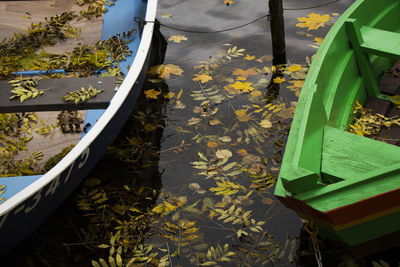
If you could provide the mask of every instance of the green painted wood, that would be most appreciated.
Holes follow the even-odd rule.
[[[364,223],[339,231],[334,231],[333,229],[326,227],[322,225],[319,225],[319,234],[329,238],[343,244],[350,246],[356,246],[368,241],[373,240],[391,233],[399,231],[400,211],[392,214],[384,216],[368,222]]]
[[[287,154],[290,156],[296,161],[297,165],[285,166],[281,170],[281,179],[284,186],[292,193],[298,193],[323,186],[320,183],[321,156],[323,135],[323,130],[322,126],[326,123],[325,111],[318,97],[313,97],[316,93],[316,85],[310,88],[309,92],[306,96],[299,100],[299,104],[303,106],[303,112],[298,116],[302,116],[302,124],[297,125],[293,123],[291,128],[294,129],[297,127],[298,140],[303,140],[294,144],[297,154]],[[311,101],[307,101],[307,98],[311,98]],[[305,138],[305,136],[309,136],[313,138]]]
[[[84,77],[80,78],[50,79],[43,79],[38,81],[37,90],[45,90],[44,94],[36,97],[36,98],[26,100],[22,103],[17,99],[9,100],[11,87],[8,81],[0,81],[0,112],[21,112],[44,111],[73,110],[98,109],[106,109],[115,93],[117,77]],[[95,97],[82,103],[67,102],[63,100],[63,96],[71,91],[80,90],[82,86],[86,89],[88,89],[89,84],[98,89],[103,89],[103,91]]]
[[[342,131],[353,116],[351,112],[353,104],[357,100],[364,105],[369,97],[378,97],[384,99],[389,97],[380,93],[378,87],[379,75],[392,66],[397,50],[389,52],[387,45],[370,44],[371,31],[381,36],[382,31],[389,31],[391,40],[397,40],[397,35],[400,31],[400,0],[358,0],[341,16],[329,32],[313,60],[298,102],[275,191],[276,195],[287,200],[286,204],[297,211],[312,216],[314,210],[322,213],[338,209],[342,210],[380,195],[385,195],[400,187],[400,148]],[[381,227],[389,226],[393,223],[383,218]],[[368,223],[363,226],[364,231],[374,231]],[[368,236],[359,240],[364,241],[373,237]],[[375,207],[378,212],[386,207]],[[348,239],[349,244],[357,243]],[[380,39],[376,42],[386,42]]]
[[[323,174],[326,174],[344,179],[352,179],[366,173],[380,169],[383,170],[395,164],[400,164],[400,148],[395,146],[378,141],[375,141],[364,137],[327,126],[324,126],[324,135],[322,155],[323,161],[322,160],[321,170]]]
[[[374,75],[370,60],[369,59],[362,49],[361,44],[365,43],[364,42],[364,37],[362,36],[358,22],[356,19],[347,19],[345,24],[348,34],[350,40],[355,54],[362,77],[366,80],[366,86],[369,97],[377,97],[381,95],[378,84],[377,77]]]
[[[364,53],[375,54],[379,56],[391,58],[395,60],[400,60],[400,34],[395,32],[387,31],[370,27],[364,26],[360,29],[363,41],[360,45]]]

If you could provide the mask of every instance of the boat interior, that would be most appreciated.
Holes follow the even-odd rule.
[[[105,77],[103,81],[96,77],[76,78],[76,88],[66,88],[65,79],[40,80],[42,73],[34,72],[35,78],[39,78],[39,87],[46,88],[48,83],[52,83],[50,91],[62,100],[55,100],[55,96],[42,100],[32,99],[23,103],[19,101],[8,101],[9,95],[8,81],[0,81],[0,94],[7,93],[7,97],[1,97],[0,113],[6,113],[17,112],[22,115],[33,111],[38,121],[32,125],[40,131],[42,126],[51,128],[48,134],[41,134],[32,129],[32,140],[27,143],[27,150],[17,154],[13,160],[23,160],[34,151],[40,151],[43,156],[36,158],[35,167],[37,171],[41,170],[49,159],[62,152],[63,149],[79,142],[102,115],[118,88],[115,84],[116,77]],[[113,8],[110,8],[108,12],[98,17],[87,19],[74,19],[70,24],[81,32],[74,38],[70,38],[64,41],[58,41],[55,45],[43,47],[46,52],[53,53],[63,53],[83,44],[92,45],[101,40],[105,40],[118,33],[123,33],[135,29],[132,40],[128,45],[133,52],[119,66],[122,72],[126,73],[140,44],[139,31],[139,25],[133,19],[134,14],[126,14],[117,3]],[[39,23],[57,14],[70,11],[77,14],[86,7],[77,5],[75,1],[67,0],[29,0],[27,1],[0,1],[0,41],[5,41],[16,33],[24,33],[33,24]],[[91,100],[92,103],[75,106],[67,106],[60,96],[64,95],[63,91],[70,91],[80,89],[79,83],[88,83],[83,79],[93,79],[108,91]],[[5,193],[0,196],[4,201],[26,186],[41,177],[41,175],[27,175],[16,179],[7,175],[0,175],[0,185],[6,185]],[[67,126],[70,130],[64,131],[59,127],[55,127],[60,117],[60,112],[70,110],[71,107],[80,122],[79,126]],[[133,7],[135,14],[142,14],[145,10],[145,2]],[[109,14],[114,12],[120,12],[118,18]],[[126,21],[129,15],[129,23],[121,24],[121,20]],[[7,100],[8,104],[4,104]]]

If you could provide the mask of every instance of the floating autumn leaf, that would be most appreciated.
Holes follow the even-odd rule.
[[[272,124],[270,120],[266,119],[265,119],[260,122],[260,126],[264,128],[271,128],[272,126]]]
[[[172,18],[172,14],[166,13],[162,14],[159,16],[162,18],[169,18],[167,19]]]
[[[238,81],[241,77],[242,80],[246,80],[248,76],[258,75],[259,73],[259,72],[256,67],[255,67],[245,70],[237,68],[234,70],[232,74],[239,77],[237,77]]]
[[[176,99],[180,99],[182,95],[183,91],[183,89],[181,89],[178,94],[176,98]]]
[[[243,157],[244,156],[246,156],[248,154],[246,150],[245,149],[241,149],[237,151],[237,154]]]
[[[252,56],[248,54],[245,54],[247,55],[243,58],[246,60],[249,60],[250,61],[255,59],[255,56]]]
[[[301,65],[293,64],[286,68],[287,71],[292,72],[298,71],[302,69],[302,66]]]
[[[265,55],[259,58],[264,62],[268,62],[273,60],[273,56],[271,55]]]
[[[315,37],[314,40],[317,45],[320,45],[324,39],[324,38],[319,37]]]
[[[250,164],[258,162],[261,162],[261,158],[258,156],[252,154],[248,154],[244,156],[242,160],[245,163]]]
[[[192,118],[188,120],[188,124],[189,126],[194,125],[200,122],[201,122],[201,118],[193,117]]]
[[[280,84],[284,82],[285,80],[286,79],[281,77],[277,77],[273,79],[273,82],[277,84]]]
[[[224,0],[224,4],[228,6],[234,4],[234,1],[230,0]]]
[[[242,93],[241,92],[232,88],[231,85],[228,85],[224,86],[224,89],[229,93],[233,95],[238,94]]]
[[[226,149],[222,149],[220,150],[218,149],[216,153],[216,157],[220,159],[228,158],[232,157],[232,152]]]
[[[246,122],[250,120],[251,118],[251,116],[247,114],[245,109],[238,109],[240,110],[236,110],[235,113],[239,121],[244,122]]]
[[[330,15],[326,14],[321,16],[321,15],[315,13],[311,13],[307,15],[309,16],[307,17],[302,17],[298,18],[299,23],[296,24],[297,27],[305,28],[308,27],[308,30],[315,30],[319,28],[320,27],[324,27],[326,22],[328,22],[330,19]]]
[[[146,98],[157,99],[158,97],[159,94],[160,96],[161,92],[159,91],[154,90],[156,89],[152,89],[144,91],[144,93],[146,96]]]
[[[171,64],[166,64],[168,65],[158,65],[151,67],[148,73],[151,75],[156,75],[161,78],[165,79],[169,79],[171,75],[172,74],[180,76],[182,76],[183,71],[184,72],[179,66]]]
[[[217,139],[225,143],[228,143],[232,141],[232,138],[229,136],[224,136],[220,137]]]
[[[274,203],[276,201],[268,197],[264,197],[261,201],[263,204],[270,205]]]
[[[235,82],[236,83],[229,85],[233,88],[242,92],[247,92],[251,91],[255,89],[256,88],[252,87],[252,83],[248,82],[243,82],[237,81]]]
[[[212,77],[206,74],[195,74],[194,76],[196,77],[191,80],[196,81],[200,81],[202,83],[208,82],[208,81],[212,80]]]
[[[144,126],[145,131],[150,132],[155,130],[156,128],[157,127],[152,124],[148,123],[147,122]]]
[[[203,107],[197,106],[196,105],[193,109],[193,113],[199,113],[203,112]]]
[[[174,35],[169,37],[168,41],[172,41],[176,43],[181,43],[181,41],[185,41],[189,39],[185,36],[181,35]]]
[[[209,123],[211,126],[217,125],[221,123],[221,121],[216,118],[214,118],[210,120]]]
[[[167,99],[169,99],[175,96],[175,93],[173,92],[169,92],[165,94],[164,95],[163,97]]]
[[[218,142],[214,141],[209,141],[207,144],[208,147],[210,148],[214,148],[218,146]]]
[[[297,89],[301,89],[303,87],[304,83],[304,81],[302,80],[295,80],[293,81],[288,81],[293,84],[291,85],[286,87],[288,88],[292,91],[296,91]]]
[[[271,73],[272,72],[270,68],[268,67],[264,67],[263,70],[265,73]]]
[[[253,91],[249,94],[253,97],[257,97],[262,95],[262,92],[258,90],[254,90],[256,91]]]

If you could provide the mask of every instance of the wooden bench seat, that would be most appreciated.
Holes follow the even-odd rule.
[[[99,109],[106,109],[115,93],[117,87],[116,82],[118,77],[85,77],[81,78],[51,79],[38,80],[37,90],[46,90],[43,94],[38,96],[35,98],[28,99],[21,103],[18,97],[12,100],[8,99],[13,95],[9,92],[13,87],[6,81],[0,81],[0,112],[3,113],[22,112],[45,111],[72,110]],[[83,87],[87,90],[90,84],[97,89],[103,89],[103,91],[94,97],[85,102],[76,104],[73,102],[68,102],[64,101],[63,96],[69,92],[79,90]]]

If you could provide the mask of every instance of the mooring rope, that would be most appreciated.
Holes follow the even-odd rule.
[[[247,26],[263,19],[266,18],[269,20],[269,13],[262,16],[244,24],[242,24],[238,26],[233,27],[219,30],[205,31],[194,30],[190,29],[186,29],[168,25],[163,23],[159,22],[161,26],[178,31],[183,32],[193,33],[206,34],[211,34],[225,32],[241,28]],[[298,10],[304,10],[316,8],[328,5],[337,2],[342,1],[340,0],[335,0],[326,3],[314,6],[298,8],[283,8],[283,10],[291,11]],[[145,19],[138,17],[134,17],[134,21],[138,23],[155,23],[155,21],[146,21]]]

